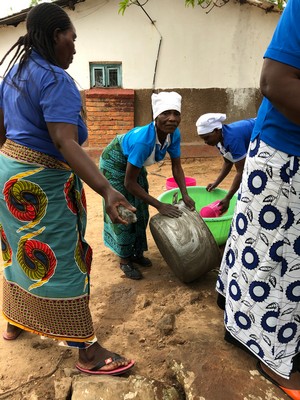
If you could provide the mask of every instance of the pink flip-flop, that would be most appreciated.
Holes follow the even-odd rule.
[[[122,359],[123,358],[116,354],[114,356],[107,359],[103,361],[100,361],[96,366],[91,369],[86,369],[77,364],[76,363],[76,368],[80,371],[87,374],[94,375],[118,375],[122,374],[126,372],[133,367],[135,363],[132,359],[126,366],[122,366],[118,368],[111,370],[101,370],[102,367],[111,363],[118,360]]]

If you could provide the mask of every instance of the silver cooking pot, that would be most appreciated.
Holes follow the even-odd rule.
[[[158,248],[163,258],[174,273],[181,281],[186,283],[194,281],[209,271],[220,267],[221,255],[220,250],[212,234],[198,212],[190,210],[182,200],[176,206],[182,210],[182,216],[178,218],[172,218],[159,214],[154,215],[150,220],[149,224],[151,233]]]

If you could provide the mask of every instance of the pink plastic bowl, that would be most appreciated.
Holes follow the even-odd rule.
[[[178,188],[178,186],[174,178],[172,177],[166,179],[166,189],[168,190],[176,188]],[[191,177],[187,177],[187,175],[185,178],[186,186],[196,186],[196,179]]]
[[[217,200],[212,203],[204,207],[200,210],[200,216],[203,218],[211,218],[218,217],[222,214],[221,211],[221,207],[218,206],[220,200]]]

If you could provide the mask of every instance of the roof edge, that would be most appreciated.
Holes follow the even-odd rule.
[[[277,5],[266,0],[238,0],[240,4],[244,4],[246,3],[250,5],[255,6],[262,9],[267,13],[271,12],[282,13],[282,11]]]
[[[17,25],[25,20],[28,13],[33,7],[29,7],[18,12],[3,18],[0,18],[0,26],[14,26],[16,27]],[[86,0],[57,0],[52,2],[62,7],[63,8],[67,7],[72,10],[76,9],[75,8],[75,4],[83,2]]]
[[[29,7],[21,11],[0,19],[0,26],[16,26],[20,23],[26,20],[27,13],[34,7]],[[248,4],[263,9],[266,13],[273,12],[280,13],[282,12],[277,5],[274,4],[269,1],[265,0],[235,0],[241,4]],[[57,0],[52,3],[54,3],[64,8],[67,7],[72,10],[76,9],[75,8],[75,4],[80,3],[86,0]]]

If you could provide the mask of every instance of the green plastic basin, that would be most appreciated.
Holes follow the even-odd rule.
[[[210,230],[216,242],[219,246],[225,244],[228,236],[233,215],[235,206],[238,196],[234,195],[230,202],[230,205],[228,211],[220,217],[210,218],[202,218]],[[187,188],[188,194],[195,202],[197,212],[200,212],[201,208],[215,201],[216,200],[220,200],[224,198],[228,192],[226,190],[217,188],[209,193],[204,186],[192,186]],[[181,194],[179,189],[171,189],[159,195],[158,200],[165,203],[172,203],[174,194],[178,191],[178,200],[182,198]]]

